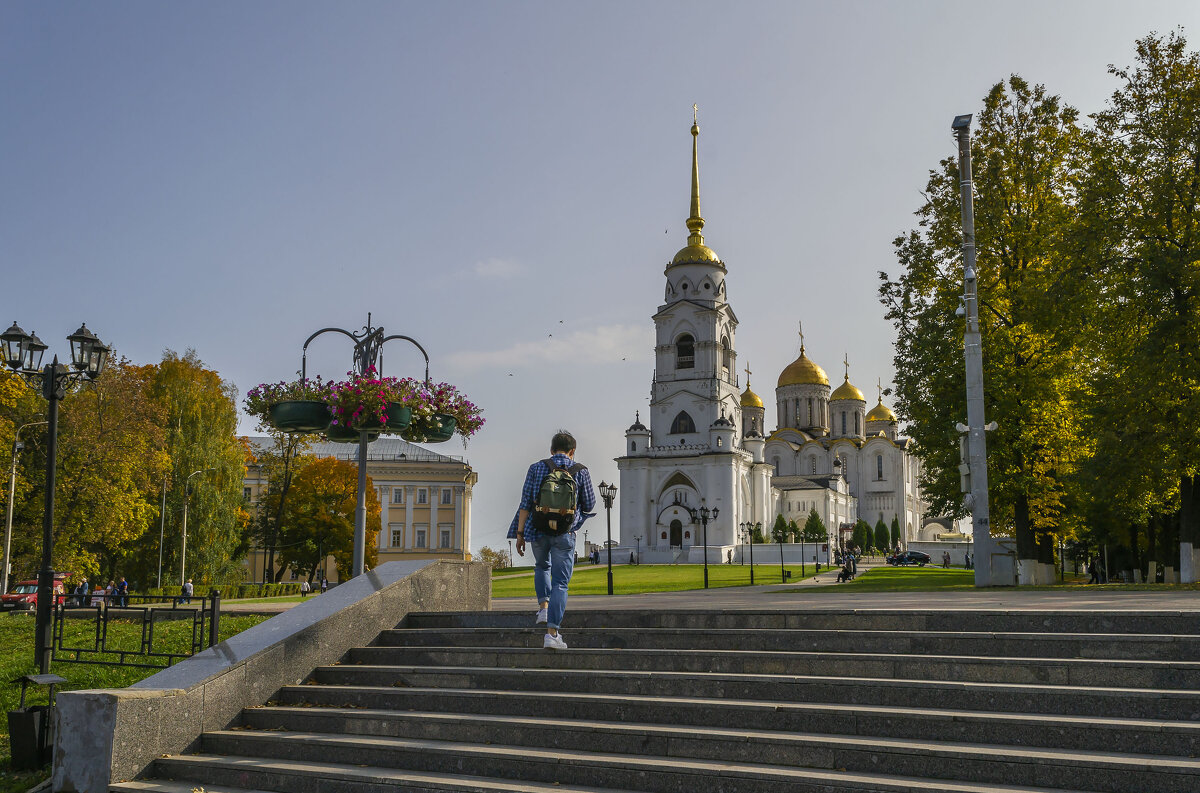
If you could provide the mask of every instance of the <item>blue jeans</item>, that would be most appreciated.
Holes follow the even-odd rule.
[[[540,534],[530,543],[535,560],[534,571],[534,586],[539,603],[548,602],[548,615],[547,626],[556,630],[560,627],[564,614],[568,593],[568,586],[573,570],[575,556],[576,534],[570,531],[558,536]]]

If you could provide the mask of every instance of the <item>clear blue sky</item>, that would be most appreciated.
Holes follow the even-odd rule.
[[[369,310],[388,330],[420,338],[433,356],[433,376],[457,383],[485,408],[489,424],[465,453],[478,471],[472,545],[502,545],[524,471],[559,425],[573,430],[596,481],[613,478],[625,428],[646,402],[652,369],[653,314],[663,295],[663,265],[685,243],[692,103],[700,105],[701,195],[706,239],[729,265],[728,295],[739,318],[737,352],[769,405],[778,373],[797,353],[796,322],[804,320],[808,353],[836,379],[848,352],[852,381],[871,396],[876,378],[891,380],[892,336],[876,298],[878,270],[895,271],[891,239],[911,226],[928,170],[954,151],[948,124],[956,113],[975,112],[990,86],[1013,72],[1045,85],[1086,114],[1098,110],[1116,86],[1105,66],[1130,64],[1136,37],[1182,25],[1200,46],[1200,4],[1193,2],[597,2],[593,3],[219,2],[3,3],[0,7],[0,309],[59,350],[81,320],[130,359],[144,363],[189,346],[242,390],[295,373],[303,338],[321,326],[360,327]],[[331,337],[314,345],[311,368],[335,376],[349,368],[349,350]],[[388,357],[389,374],[419,374],[417,357],[397,347]],[[463,454],[456,440],[438,450]]]

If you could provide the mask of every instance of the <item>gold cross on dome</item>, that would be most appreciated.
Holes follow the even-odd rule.
[[[882,391],[881,378],[877,378],[877,386],[879,394],[879,401],[882,405]]]
[[[698,124],[698,104],[693,104],[694,118],[694,124]]]
[[[752,373],[748,366],[748,362],[747,361],[747,365],[744,370],[747,375],[748,381],[748,386],[749,384],[749,377],[750,377]]]
[[[800,342],[801,344],[801,351],[804,352],[804,336],[802,326],[802,320],[798,320]]]
[[[848,366],[849,368],[848,359],[848,353],[844,353],[845,378],[848,382]]]

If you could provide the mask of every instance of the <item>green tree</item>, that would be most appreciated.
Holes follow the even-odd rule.
[[[870,525],[864,520],[860,519],[855,524],[852,535],[852,543],[858,548],[863,551],[870,547],[872,533]]]
[[[1200,299],[1200,200],[1200,139],[1195,126],[1200,114],[1200,56],[1190,50],[1181,31],[1164,36],[1151,34],[1138,41],[1134,66],[1108,69],[1121,83],[1102,112],[1096,114],[1090,145],[1091,162],[1080,201],[1080,235],[1076,243],[1094,266],[1092,284],[1097,295],[1099,320],[1092,325],[1096,364],[1089,379],[1095,393],[1090,403],[1097,446],[1087,481],[1092,518],[1101,531],[1128,530],[1132,563],[1139,566],[1138,526],[1145,528],[1149,542],[1159,533],[1171,544],[1171,522],[1163,517],[1179,509],[1180,570],[1185,581],[1197,580],[1194,547],[1200,543]]]
[[[485,546],[480,549],[479,556],[479,560],[488,565],[489,569],[496,570],[510,566],[507,550],[495,550],[489,547]]]
[[[804,526],[802,535],[805,541],[815,543],[828,541],[828,535],[826,526],[815,508],[812,508],[807,518]]]
[[[327,556],[333,555],[341,581],[348,579],[352,572],[354,544],[354,521],[357,504],[357,468],[355,464],[333,458],[320,458],[305,466],[295,475],[281,539],[280,556],[281,564],[288,568],[300,571],[311,581]],[[368,476],[366,492],[367,498],[365,563],[368,569],[376,565],[381,508],[377,492]]]
[[[184,498],[188,499],[187,575],[206,583],[222,582],[241,576],[240,562],[248,549],[247,521],[242,490],[245,472],[245,454],[236,437],[237,420],[236,387],[205,366],[191,349],[182,356],[168,350],[155,371],[150,392],[163,411],[166,446],[171,462],[167,495],[167,543],[165,569],[178,572]],[[184,490],[189,477],[190,497]]]
[[[1075,111],[1043,88],[1016,76],[996,85],[985,98],[972,145],[977,194],[975,208],[980,318],[984,349],[984,379],[987,417],[1000,425],[988,437],[991,532],[1016,536],[1019,557],[1030,562],[1038,557],[1038,533],[1058,530],[1063,522],[1063,478],[1071,475],[1085,443],[1077,406],[1084,380],[1078,323],[1088,310],[1090,296],[1078,261],[1064,242],[1073,223],[1072,200],[1079,173],[1078,151],[1083,140]],[[962,290],[959,180],[957,158],[947,158],[929,177],[925,203],[918,212],[919,228],[894,242],[901,273],[894,281],[882,273],[881,297],[897,333],[895,362],[898,412],[906,419],[923,464],[922,486],[935,513],[962,516],[956,424],[965,418],[965,380],[961,344],[963,328],[956,314]]]
[[[253,449],[251,463],[268,483],[266,494],[259,499],[256,513],[251,522],[251,540],[266,551],[261,577],[276,583],[280,581],[287,567],[275,564],[279,540],[284,530],[284,517],[287,513],[288,502],[294,476],[310,459],[305,454],[315,436],[310,434],[281,432],[264,421],[257,427],[271,439],[270,445]],[[251,571],[252,577],[258,571]]]
[[[799,539],[800,529],[794,518],[788,521],[787,528],[787,542],[795,542]]]
[[[897,515],[896,517],[895,515],[890,525],[890,533],[891,547],[899,547],[901,540],[901,531]]]
[[[787,541],[788,524],[782,514],[778,514],[772,529],[772,542],[782,543]]]
[[[752,532],[752,542],[756,544],[761,544],[766,543],[766,538],[762,530],[761,523],[756,524]]]
[[[877,550],[884,552],[888,551],[890,534],[887,526],[881,518],[875,526],[872,539],[873,545]]]

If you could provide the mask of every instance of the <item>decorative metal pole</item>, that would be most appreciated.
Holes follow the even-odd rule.
[[[749,543],[750,557],[750,584],[755,585],[755,574],[753,558],[754,535],[751,534]],[[756,533],[761,530],[761,523],[756,523],[754,526],[754,532]]]
[[[164,476],[161,499],[160,518],[160,537],[156,588],[161,590],[162,586],[162,574],[163,552],[165,533],[166,491],[167,487],[167,477]]]
[[[990,518],[988,484],[982,348],[978,308],[975,234],[973,211],[973,185],[971,165],[970,132],[971,115],[960,115],[955,118],[952,125],[958,142],[964,282],[964,303],[966,323],[964,339],[967,408],[968,472],[970,483],[969,507],[972,513],[974,541],[982,552],[982,564],[975,564],[975,586],[982,587],[997,585],[992,575],[992,558],[993,544],[990,537]]]
[[[188,476],[185,482],[184,504],[182,526],[181,553],[180,566],[181,564],[181,575],[180,582],[181,588],[186,583],[186,556],[187,534],[187,520],[188,508],[190,497],[190,482],[192,478],[200,474],[215,470],[215,468],[208,468],[195,471]]]
[[[607,576],[608,592],[610,596],[614,594],[612,567],[611,511],[617,488],[616,484],[608,484],[602,481],[598,488],[605,505],[607,522],[607,539],[606,544],[607,558]]]

